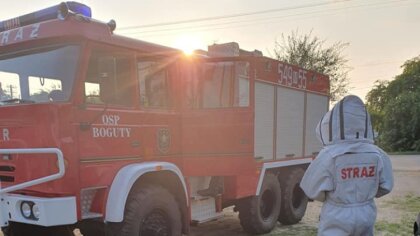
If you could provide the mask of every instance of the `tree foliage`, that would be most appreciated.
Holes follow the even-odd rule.
[[[325,41],[315,36],[313,36],[311,31],[309,34],[301,35],[297,31],[293,31],[291,35],[287,36],[282,35],[281,41],[276,41],[274,51],[275,57],[279,60],[292,64],[297,65],[309,70],[313,70],[329,76],[330,80],[330,95],[332,101],[337,101],[347,93],[348,89],[348,73],[350,69],[347,65],[348,60],[343,56],[343,52],[349,43],[337,42],[330,46],[325,46]]]
[[[396,76],[394,80],[390,82],[377,81],[373,89],[368,94],[366,98],[368,108],[372,115],[374,123],[376,120],[375,129],[380,132],[379,144],[385,149],[391,151],[420,151],[420,61],[420,56],[405,62],[402,66],[403,70],[402,74]]]
[[[376,131],[382,130],[384,113],[383,109],[388,100],[386,96],[384,96],[386,92],[387,87],[389,83],[388,81],[376,81],[372,90],[368,92],[368,93],[366,97],[368,105],[367,108],[373,122],[373,126]]]

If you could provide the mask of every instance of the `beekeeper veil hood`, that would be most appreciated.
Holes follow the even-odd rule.
[[[324,146],[342,142],[351,141],[363,141],[373,143],[373,131],[371,123],[371,119],[362,100],[358,96],[350,95],[345,97],[336,104],[333,109],[326,113],[319,123],[316,129],[317,136]]]

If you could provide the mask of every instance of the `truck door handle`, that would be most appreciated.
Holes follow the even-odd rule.
[[[131,142],[131,146],[134,147],[139,147],[140,145],[140,141],[136,140],[135,140]]]

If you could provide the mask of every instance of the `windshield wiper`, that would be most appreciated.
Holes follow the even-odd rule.
[[[2,103],[23,103],[21,104],[26,103],[35,103],[35,101],[31,100],[22,99],[16,98],[12,98],[14,99],[11,99],[0,101]]]

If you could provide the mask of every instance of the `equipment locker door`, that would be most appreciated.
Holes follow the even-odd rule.
[[[254,138],[254,156],[263,160],[268,161],[274,159],[274,152],[275,118],[275,92],[276,86],[258,81],[255,81],[255,105]]]

